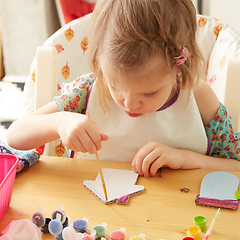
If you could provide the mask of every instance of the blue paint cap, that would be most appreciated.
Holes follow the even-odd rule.
[[[57,213],[56,217],[58,218],[51,220],[48,226],[49,230],[49,231],[52,235],[56,237],[62,233],[63,227],[63,226],[60,220],[61,219],[61,215]]]
[[[87,231],[86,230],[88,223],[88,218],[83,217],[85,218],[81,219],[80,219],[73,222],[73,227],[76,231],[77,232],[83,233]]]

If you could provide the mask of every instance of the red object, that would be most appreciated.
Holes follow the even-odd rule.
[[[86,0],[59,0],[62,10],[63,16],[66,24],[73,20],[81,17],[92,12],[94,8],[95,5],[96,4],[89,1],[89,2]]]
[[[43,145],[37,148],[36,149],[37,152],[41,155],[42,155],[44,151],[45,145]]]
[[[19,162],[19,160],[15,155],[5,154],[0,154],[0,222],[1,220],[8,209],[11,201],[12,193],[16,174],[16,170]]]

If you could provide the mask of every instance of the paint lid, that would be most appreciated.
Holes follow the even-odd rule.
[[[196,226],[191,226],[193,227],[189,227],[187,231],[187,235],[190,236],[195,237],[193,238],[201,236],[201,229],[200,228]]]
[[[78,232],[82,232],[82,233],[86,231],[86,228],[88,224],[88,219],[86,218],[82,218],[84,219],[80,219],[73,222],[73,228]]]
[[[57,236],[61,234],[63,230],[63,226],[60,220],[61,220],[61,215],[57,213],[56,215],[56,219],[51,220],[48,226],[49,230],[50,233],[56,237]]]
[[[65,227],[62,232],[62,236],[64,240],[75,240],[76,238],[76,232],[74,228],[73,229],[73,225],[72,221],[69,221],[68,227]]]
[[[37,227],[41,228],[45,225],[46,219],[45,221],[45,217],[43,213],[43,209],[40,205],[38,208],[38,212],[34,213],[32,217],[32,221]]]
[[[129,239],[130,240],[145,240],[145,234],[141,233],[140,232],[139,236],[134,236]]]
[[[64,211],[64,206],[63,204],[59,204],[59,209],[58,209],[54,211],[53,212],[51,216],[52,221],[54,219],[56,219],[56,215],[58,214],[62,217],[60,217],[60,221],[61,223],[66,225],[65,223],[67,219],[66,215]]]
[[[104,236],[104,235],[106,231],[106,229],[107,223],[104,223],[104,221],[101,225],[97,225],[93,226],[91,230],[95,230],[96,231],[96,235],[97,237]]]
[[[120,230],[115,230],[110,233],[110,239],[113,240],[122,240],[124,239],[126,234],[125,233],[126,229],[124,228],[120,228]]]
[[[193,224],[194,226],[198,226],[201,230],[201,231],[205,231],[206,229],[207,221],[205,217],[201,216],[198,216],[193,219]]]

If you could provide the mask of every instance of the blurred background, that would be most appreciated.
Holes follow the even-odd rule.
[[[42,45],[46,39],[62,26],[70,21],[85,15],[92,11],[97,0],[0,0],[0,143],[6,143],[6,130],[13,121],[24,114],[24,104],[23,89],[26,78],[29,73],[30,66],[36,54],[37,47]],[[198,13],[219,19],[224,21],[235,29],[240,34],[240,18],[239,14],[240,4],[240,0],[192,0],[196,8]]]

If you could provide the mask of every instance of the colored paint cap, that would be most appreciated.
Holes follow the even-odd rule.
[[[201,216],[198,216],[194,218],[193,221],[193,225],[198,227],[200,228],[202,232],[206,230],[207,221],[205,217]]]
[[[49,231],[52,235],[56,237],[62,233],[63,227],[63,226],[60,220],[61,220],[61,215],[57,213],[56,215],[56,219],[51,220],[48,226],[49,230]]]
[[[73,227],[77,233],[78,232],[82,233],[86,232],[86,230],[88,223],[88,218],[82,218],[84,219],[80,219],[73,222]]]
[[[68,225],[67,222],[68,220],[64,211],[64,206],[63,204],[59,204],[59,208],[57,210],[53,211],[52,216],[51,214],[51,219],[56,219],[56,215],[59,214],[61,216],[60,220],[63,225]]]
[[[193,227],[189,227],[187,231],[187,235],[192,237],[196,240],[200,240],[202,239],[201,235],[202,235],[201,229],[200,228],[196,226],[191,226]]]
[[[194,240],[194,238],[189,236],[187,237],[185,237],[181,240]]]
[[[120,230],[115,230],[110,233],[110,239],[113,240],[124,240],[126,235],[125,231],[127,230],[124,228],[120,228]]]
[[[50,218],[45,218],[44,213],[43,215],[43,210],[42,206],[39,206],[38,208],[38,212],[34,213],[32,217],[32,222],[44,233],[49,233],[48,226],[48,225],[51,220]]]
[[[95,230],[96,232],[96,233],[95,239],[99,239],[98,238],[100,239],[102,236],[103,238],[106,232],[106,229],[107,223],[104,223],[104,222],[100,225],[96,225],[91,228],[91,230]]]
[[[72,221],[69,220],[68,225],[68,226],[64,228],[62,232],[62,236],[64,240],[73,240],[82,239],[83,235],[82,233],[77,233],[73,227],[73,225]]]
[[[92,228],[91,230],[91,234],[89,235],[84,235],[82,239],[83,240],[95,240],[96,232],[97,231]]]
[[[40,228],[44,226],[46,221],[46,219],[43,213],[43,209],[40,205],[38,208],[38,212],[34,213],[32,217],[32,221],[36,226]]]
[[[145,234],[140,233],[139,236],[134,236],[129,239],[130,240],[145,240]]]

